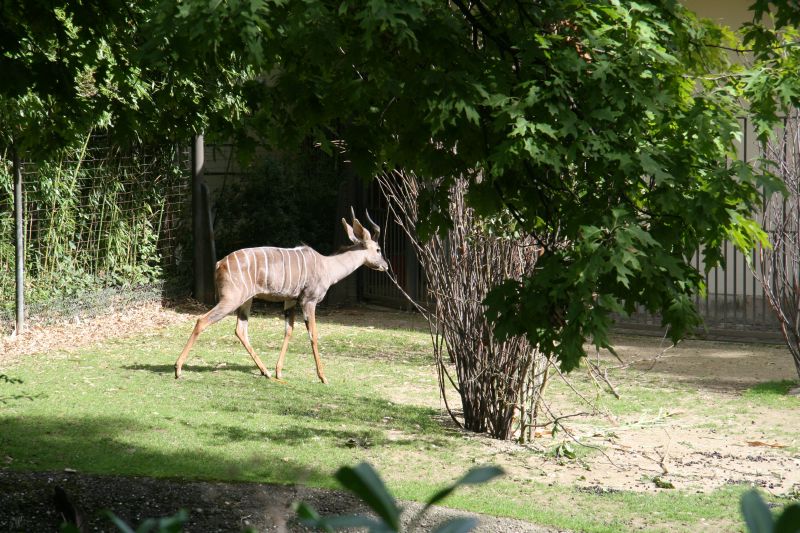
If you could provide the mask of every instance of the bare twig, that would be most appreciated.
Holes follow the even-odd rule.
[[[661,454],[661,458],[658,464],[661,468],[664,475],[666,475],[669,473],[668,469],[666,465],[671,444],[672,439],[670,433],[664,430],[667,435],[668,440],[665,451]]]
[[[607,375],[607,369],[602,369],[595,363],[591,361],[588,361],[588,372],[591,378],[596,381],[595,375],[596,376],[603,380],[611,392],[617,399],[621,399],[621,395],[617,391],[613,384],[610,381]]]

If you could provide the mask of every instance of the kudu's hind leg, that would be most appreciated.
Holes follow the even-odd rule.
[[[178,379],[182,371],[182,367],[188,356],[189,352],[197,338],[207,327],[217,322],[235,310],[239,306],[238,302],[223,299],[213,308],[197,320],[196,324],[184,348],[175,364],[175,378]]]
[[[293,301],[284,303],[285,329],[285,334],[278,360],[276,364],[276,379],[282,379],[282,370],[290,338],[291,338],[294,326],[296,307],[296,302]]]
[[[252,302],[252,297],[237,309],[237,316],[236,335],[242,343],[259,369],[262,375],[269,378],[270,374],[252,347],[249,341],[248,330],[248,320]]]
[[[328,384],[328,381],[325,376],[323,367],[318,348],[318,339],[315,312],[315,304],[305,304],[303,307],[305,322],[312,348],[313,355],[315,360],[317,374],[320,381],[324,384]]]

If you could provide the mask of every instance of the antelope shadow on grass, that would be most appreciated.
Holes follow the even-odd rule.
[[[216,366],[206,365],[196,365],[188,364],[184,366],[184,370],[188,372],[224,372],[229,371],[251,373],[260,377],[257,367],[253,364],[246,365],[244,364],[229,364],[225,364]],[[157,374],[168,374],[173,375],[176,370],[174,364],[139,364],[122,365],[121,368],[128,370],[153,372]]]

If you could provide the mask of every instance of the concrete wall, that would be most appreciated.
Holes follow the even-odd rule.
[[[682,4],[696,13],[703,18],[707,18],[719,24],[727,25],[733,29],[738,29],[742,24],[751,20],[752,16],[748,10],[749,5],[753,4],[753,0],[682,0]]]

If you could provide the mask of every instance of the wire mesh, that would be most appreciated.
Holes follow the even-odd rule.
[[[24,227],[25,287],[27,320],[33,322],[60,319],[78,314],[88,316],[105,310],[110,306],[128,305],[132,302],[159,298],[167,291],[179,291],[188,268],[186,229],[189,183],[188,150],[167,144],[120,146],[113,143],[107,135],[91,135],[79,149],[63,152],[43,163],[22,162]],[[10,157],[0,155],[0,287],[0,325],[5,329],[12,319],[14,307],[14,262],[12,172]]]

